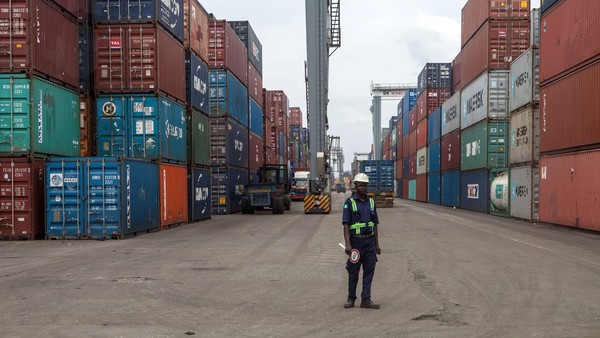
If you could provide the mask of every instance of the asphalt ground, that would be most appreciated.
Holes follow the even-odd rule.
[[[456,209],[396,199],[394,208],[379,209],[381,253],[373,284],[373,300],[381,305],[381,309],[343,308],[347,286],[346,257],[339,243],[343,241],[341,207],[346,194],[333,193],[333,209],[330,215],[304,215],[301,202],[293,202],[291,210],[280,216],[264,210],[251,215],[240,214],[216,216],[211,220],[122,240],[92,241],[80,240],[0,241],[0,337],[361,337],[600,337],[600,234],[548,225],[539,225]]]

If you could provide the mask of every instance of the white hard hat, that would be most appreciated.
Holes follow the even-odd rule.
[[[354,177],[354,181],[355,183],[358,182],[369,183],[369,179],[367,175],[363,173],[359,173]]]

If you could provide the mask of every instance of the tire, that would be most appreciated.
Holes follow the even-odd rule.
[[[276,200],[276,213],[279,214],[284,214],[284,208],[285,210],[284,202],[284,198],[282,197],[277,197]]]
[[[250,199],[247,197],[243,197],[241,201],[241,204],[242,214],[252,214],[254,213],[254,209],[250,204]]]
[[[285,195],[284,198],[284,209],[286,210],[290,210],[291,208],[291,197],[289,195]]]

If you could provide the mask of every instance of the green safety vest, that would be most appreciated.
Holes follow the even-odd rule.
[[[361,233],[361,229],[363,228],[367,228],[371,230],[371,236],[372,234],[373,236],[374,232],[375,223],[371,221],[367,223],[357,222],[350,225],[349,229],[354,230],[356,235],[360,235]],[[350,198],[350,199],[352,206],[352,210],[353,212],[357,212],[358,210],[356,202],[353,198]],[[369,197],[370,206],[371,210],[374,210],[375,204],[373,199]]]

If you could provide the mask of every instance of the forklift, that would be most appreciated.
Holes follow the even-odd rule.
[[[259,184],[248,184],[245,186],[241,202],[241,209],[243,214],[252,214],[257,210],[262,210],[266,208],[270,208],[273,214],[283,214],[285,210],[290,210],[291,206],[290,183],[290,173],[287,165],[273,164],[265,164],[259,170]]]

